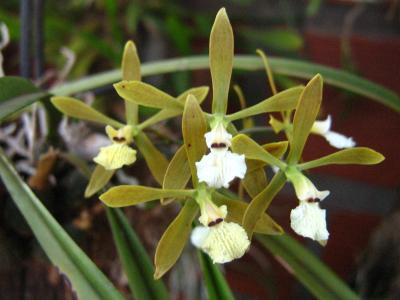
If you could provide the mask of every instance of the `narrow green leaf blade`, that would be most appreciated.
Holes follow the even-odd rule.
[[[189,190],[169,189],[169,190],[157,188],[153,188],[145,186],[133,185],[119,185],[111,188],[106,192],[99,196],[100,200],[104,202],[107,206],[112,207],[122,207],[134,205],[141,203],[159,199],[167,197],[175,197],[180,199],[192,196],[194,192],[193,190]]]
[[[217,265],[213,264],[209,256],[201,251],[198,251],[198,254],[205,284],[207,289],[208,299],[211,300],[233,300],[235,299],[233,294],[221,271]]]
[[[283,91],[264,100],[259,103],[229,115],[227,117],[228,120],[233,121],[238,119],[242,119],[247,117],[269,112],[283,111],[295,109],[300,95],[304,89],[304,86],[297,86]]]
[[[168,166],[168,161],[165,157],[164,154],[159,151],[145,134],[144,132],[139,132],[134,138],[137,146],[140,152],[143,156],[153,176],[160,185],[162,184],[166,170]]]
[[[213,113],[220,113],[225,114],[227,109],[227,104],[228,96],[233,64],[234,46],[234,41],[233,32],[228,17],[224,8],[222,8],[218,12],[213,25],[210,36],[209,51],[210,67],[213,91],[212,110]]]
[[[171,223],[166,230],[160,240],[157,247],[155,257],[155,262],[156,270],[154,274],[154,278],[157,279],[161,278],[176,262],[180,256],[192,230],[192,223],[198,211],[198,206],[194,199],[188,199],[176,218]]]
[[[288,158],[289,163],[297,163],[301,157],[305,144],[318,114],[322,99],[322,92],[323,84],[321,75],[318,74],[312,78],[306,86],[301,95],[296,110],[293,121],[293,130],[292,139],[290,142],[290,148]]]
[[[84,195],[85,198],[88,198],[92,196],[98,192],[107,185],[107,184],[115,173],[115,170],[107,170],[103,167],[100,165],[96,165],[96,166],[93,172],[90,177],[89,182],[85,190]]]
[[[291,269],[295,277],[318,299],[335,300],[339,299],[354,300],[361,299],[324,264],[299,243],[288,235],[285,234],[280,236],[272,236],[258,235],[256,236],[257,240],[275,256],[283,260]]]
[[[18,77],[10,76],[0,77],[0,121],[14,113],[35,102],[41,99],[48,97],[49,93],[38,88],[30,81],[26,79]]]
[[[129,223],[123,212],[119,209],[106,208],[107,215],[112,231],[115,243],[125,272],[127,276],[130,289],[135,299],[152,300],[159,300],[170,299],[166,288],[161,280],[156,281],[153,277],[154,270],[153,265],[145,249],[139,239],[139,238]]]
[[[184,142],[185,147],[191,171],[193,184],[195,186],[198,184],[197,171],[195,164],[198,160],[199,161],[206,152],[207,147],[205,141],[204,135],[207,129],[207,124],[204,115],[198,102],[193,95],[189,95],[186,101],[183,115],[182,120],[182,130]]]
[[[118,128],[119,128],[125,125],[103,114],[81,101],[71,97],[60,96],[56,96],[51,98],[51,102],[59,111],[68,116],[83,120],[95,122],[107,125]]]
[[[160,108],[182,109],[183,105],[174,98],[166,93],[149,84],[139,81],[133,80],[131,81],[122,81],[118,83],[114,84],[114,88],[121,97],[127,101],[131,101],[137,104],[149,107]]]
[[[26,220],[43,249],[49,258],[68,278],[71,282],[80,299],[106,299],[113,300],[118,299],[123,300],[124,298],[105,276],[68,235],[64,230],[51,215],[39,200],[22,180],[5,156],[0,150],[0,175],[2,180],[18,208]]]
[[[334,153],[299,165],[299,169],[307,169],[329,165],[336,164],[342,165],[343,164],[371,165],[381,163],[385,158],[383,155],[369,148],[365,147],[357,147],[355,148],[351,148],[338,151]]]
[[[400,113],[400,98],[397,93],[380,85],[349,72],[317,64],[299,60],[290,59],[275,57],[269,57],[273,73],[307,79],[311,79],[315,74],[319,73],[324,77],[325,83],[366,97],[372,99],[393,109]],[[189,57],[176,58],[142,64],[142,74],[145,76],[163,74],[172,72],[190,70],[209,69],[209,56],[187,56]],[[90,90],[97,87],[106,85],[121,79],[121,74],[120,70],[114,70],[86,77],[77,81],[65,83],[50,90],[51,93],[59,95],[69,95],[80,92]],[[264,68],[262,61],[258,56],[252,55],[236,55],[234,61],[234,69],[249,71],[263,70]]]

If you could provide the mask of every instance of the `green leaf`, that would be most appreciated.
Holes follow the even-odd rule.
[[[0,172],[1,178],[6,187],[18,208],[26,220],[43,249],[53,264],[57,266],[61,272],[65,274],[71,282],[80,299],[107,299],[111,300],[120,299],[125,299],[96,266],[75,243],[51,215],[44,206],[23,181],[16,172],[1,150],[0,151]]]
[[[281,161],[277,158],[267,151],[248,136],[243,134],[237,134],[232,140],[232,148],[234,152],[240,154],[244,154],[247,159],[259,160],[264,162],[272,166],[277,166],[282,169],[286,167],[285,163]]]
[[[133,185],[122,185],[113,187],[99,197],[107,206],[112,207],[122,207],[134,205],[141,203],[159,199],[167,197],[175,197],[180,199],[193,196],[194,190],[167,189],[153,188],[145,186]]]
[[[190,179],[191,175],[190,167],[187,158],[186,150],[183,144],[177,151],[171,160],[166,171],[162,187],[165,189],[184,189]],[[175,199],[161,199],[161,204],[166,204],[170,202]]]
[[[123,124],[101,113],[90,106],[79,100],[70,97],[60,96],[51,97],[51,101],[56,108],[64,114],[70,117],[73,117],[79,119],[95,122],[111,126],[116,128],[120,128],[124,126]]]
[[[188,199],[176,218],[171,223],[166,230],[160,240],[157,247],[155,257],[155,262],[156,270],[154,274],[154,278],[157,279],[161,278],[176,262],[180,256],[192,230],[192,223],[198,211],[198,206],[194,199]]]
[[[323,84],[321,75],[318,74],[309,81],[301,95],[294,116],[292,138],[290,142],[290,148],[288,156],[288,163],[292,164],[298,162],[301,157],[305,144],[318,114],[322,99],[322,92]]]
[[[325,83],[366,97],[372,99],[393,109],[400,112],[400,98],[397,93],[380,85],[353,74],[349,72],[305,61],[274,57],[268,57],[273,71],[275,75],[283,75],[306,79],[310,79],[317,73],[321,74],[324,78]],[[142,72],[143,76],[155,75],[188,70],[209,69],[209,56],[189,56],[187,57],[177,58],[147,63],[142,65]],[[121,79],[121,74],[120,70],[112,70],[84,78],[77,81],[65,83],[50,90],[51,93],[59,95],[68,95],[89,90],[115,82]],[[236,55],[234,61],[234,68],[240,70],[251,71],[264,70],[264,66],[262,61],[258,56],[252,55]]]
[[[383,155],[369,148],[365,147],[355,147],[357,148],[352,148],[341,150],[329,155],[320,158],[315,160],[300,164],[298,167],[302,170],[329,165],[336,164],[342,165],[343,164],[371,165],[381,163],[385,158]]]
[[[244,214],[249,204],[238,199],[233,199],[219,193],[213,193],[213,201],[219,206],[226,205],[228,210],[228,214],[226,220],[228,222],[233,222],[241,224],[243,219]],[[261,233],[269,235],[278,235],[284,232],[281,226],[274,221],[267,213],[261,214],[259,219],[256,223],[254,230],[257,233]]]
[[[256,239],[276,257],[285,262],[285,269],[289,266],[293,274],[317,299],[332,300],[342,299],[351,300],[356,300],[360,299],[349,287],[332,272],[329,268],[294,239],[285,234],[280,236],[270,236],[256,235]]]
[[[140,124],[139,126],[142,130],[147,127],[164,120],[180,115],[183,111],[183,107],[180,109],[163,109],[152,116]],[[184,105],[188,95],[191,94],[198,100],[200,105],[203,102],[208,93],[209,88],[205,86],[200,87],[192,88],[184,92],[177,97],[177,100]]]
[[[107,170],[103,167],[100,165],[96,165],[96,166],[93,172],[90,177],[89,182],[85,190],[84,195],[85,198],[88,198],[92,196],[98,192],[107,185],[107,184],[115,173],[115,170]]]
[[[292,29],[274,29],[270,30],[245,28],[240,32],[246,40],[249,40],[259,47],[275,50],[275,52],[292,51],[290,52],[299,51],[303,46],[303,40],[301,35],[297,32]]]
[[[254,198],[252,200],[248,206],[243,217],[242,224],[248,235],[250,240],[255,229],[256,225],[258,221],[262,215],[267,209],[273,199],[276,195],[282,188],[286,181],[286,178],[283,172],[280,171],[273,177],[271,181],[265,189]]]
[[[32,82],[23,78],[10,76],[7,76],[0,78],[0,121],[1,121],[12,114],[41,99],[43,99],[49,96],[48,92],[43,91],[35,86]]]
[[[145,133],[140,131],[134,138],[137,146],[140,152],[143,156],[153,176],[160,185],[162,184],[166,170],[168,166],[168,161],[165,157],[163,153],[162,153],[155,147],[151,141],[145,134]]]
[[[233,64],[234,46],[234,41],[233,32],[225,8],[221,8],[218,12],[213,25],[210,36],[209,49],[210,68],[212,81],[213,98],[212,103],[212,112],[225,114],[227,109],[227,104],[228,96]]]
[[[209,256],[201,251],[198,251],[199,258],[203,276],[204,280],[207,290],[208,300],[235,300],[234,296],[220,269],[218,265],[213,264]]]
[[[196,186],[198,182],[197,174],[197,170],[195,164],[198,160],[199,161],[206,152],[207,148],[205,141],[204,135],[207,129],[207,124],[204,115],[198,102],[193,95],[189,95],[186,101],[182,119],[182,132],[186,151],[192,176],[193,185]]]
[[[127,276],[130,289],[135,299],[152,300],[159,300],[170,299],[166,288],[161,280],[157,281],[153,278],[154,269],[151,261],[139,238],[129,223],[123,212],[119,209],[106,208],[107,217],[111,226],[112,232],[122,265]]]
[[[114,88],[120,96],[127,101],[131,101],[137,104],[149,107],[160,108],[178,109],[182,109],[183,105],[174,98],[153,86],[140,81],[122,81],[118,83],[114,84]]]
[[[244,109],[232,114],[226,116],[227,119],[231,121],[244,118],[255,115],[270,112],[283,111],[295,109],[300,95],[305,87],[298,86],[283,91],[264,100],[259,103],[252,106]]]
[[[122,60],[121,66],[122,74],[122,80],[134,80],[141,81],[140,60],[137,51],[136,47],[133,41],[128,41],[125,45]],[[136,103],[125,101],[126,115],[126,119],[129,125],[136,125],[138,122],[138,106]]]

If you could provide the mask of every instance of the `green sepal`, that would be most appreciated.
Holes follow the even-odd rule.
[[[120,128],[125,125],[107,116],[96,110],[90,106],[81,101],[71,97],[61,96],[56,96],[51,98],[52,104],[60,111],[67,116],[79,119],[84,120],[95,122],[111,126],[116,128]]]
[[[276,166],[282,169],[286,168],[286,164],[282,161],[275,157],[261,146],[249,137],[243,134],[237,134],[232,140],[232,148],[234,152],[240,154],[244,154],[247,159],[259,160],[264,162],[272,166]]]
[[[162,187],[165,189],[184,189],[189,181],[191,176],[191,172],[189,164],[187,158],[186,150],[183,144],[177,151],[171,160],[166,171]],[[161,199],[161,204],[167,204],[174,200],[173,197],[169,199]]]
[[[137,51],[136,47],[133,41],[128,41],[125,45],[122,60],[121,66],[122,74],[122,80],[135,80],[140,81],[141,79],[140,60]],[[138,106],[136,103],[125,101],[126,119],[129,125],[136,125],[138,122]]]
[[[323,81],[321,75],[317,74],[307,84],[302,93],[298,102],[294,116],[292,137],[290,143],[290,148],[288,156],[288,163],[291,164],[297,163],[300,159],[306,142],[319,111],[322,99],[322,95]]]
[[[386,158],[381,154],[371,149],[366,147],[356,147],[338,151],[332,154],[322,157],[318,159],[306,162],[298,165],[298,169],[304,170],[333,164],[340,165],[346,164],[367,165],[373,165],[381,162]]]
[[[162,152],[158,150],[144,132],[140,131],[134,138],[137,146],[140,152],[143,156],[151,173],[157,182],[161,185],[163,181],[166,170],[168,166],[168,161]]]
[[[115,173],[115,170],[107,170],[103,167],[100,165],[96,165],[96,166],[93,172],[90,177],[89,182],[85,190],[84,195],[85,198],[88,198],[92,196],[105,187]]]
[[[228,210],[228,213],[225,221],[230,222],[241,224],[246,210],[249,204],[238,199],[231,199],[226,196],[219,193],[213,193],[213,202],[219,206],[226,205]],[[254,232],[259,233],[270,235],[278,235],[283,234],[283,230],[281,226],[277,223],[267,214],[263,212],[258,220],[255,225]]]
[[[167,197],[173,197],[183,199],[187,197],[192,197],[194,194],[194,190],[190,190],[170,189],[169,190],[157,188],[153,188],[145,186],[133,185],[122,185],[110,188],[107,192],[103,193],[99,198],[109,207],[122,207],[134,205],[141,203],[159,199]]]
[[[283,172],[279,171],[272,179],[268,186],[251,201],[246,210],[243,217],[242,225],[246,231],[250,239],[251,239],[257,223],[261,216],[267,209],[273,199],[276,195],[282,188],[286,181],[286,178]]]
[[[173,97],[151,85],[140,81],[133,80],[129,81],[124,80],[120,82],[113,85],[119,96],[127,101],[131,101],[137,104],[149,107],[160,108],[178,109],[182,109],[183,105]]]
[[[227,105],[229,89],[233,65],[234,45],[234,39],[233,32],[225,8],[221,8],[218,12],[213,25],[210,36],[209,49],[210,68],[211,74],[213,91],[212,110],[213,113],[218,113],[225,114],[227,109]]]
[[[193,95],[189,95],[186,101],[182,119],[182,131],[184,143],[189,164],[192,176],[193,186],[197,186],[198,181],[197,174],[197,169],[195,163],[199,161],[206,152],[207,148],[204,136],[207,130],[207,124],[205,119],[204,114],[198,102]]]
[[[155,265],[156,269],[154,274],[154,278],[157,279],[161,278],[176,262],[180,256],[192,230],[192,223],[197,214],[199,208],[194,199],[188,199],[176,218],[171,222],[158,243],[155,255]]]
[[[238,119],[242,119],[247,117],[265,113],[272,112],[284,111],[289,110],[296,108],[299,97],[304,89],[304,86],[297,86],[283,91],[264,100],[259,103],[252,106],[244,109],[232,114],[227,115],[226,120],[233,121]]]

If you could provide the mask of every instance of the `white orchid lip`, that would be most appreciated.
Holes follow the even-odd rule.
[[[292,229],[298,234],[304,237],[310,238],[319,242],[320,244],[325,245],[329,237],[329,233],[327,229],[326,218],[326,210],[320,208],[319,203],[316,202],[300,201],[300,204],[294,209],[292,209],[290,216]]]
[[[199,162],[196,162],[197,174],[200,182],[205,182],[210,187],[219,188],[223,187],[228,188],[230,183],[233,179],[237,177],[243,179],[245,175],[247,168],[244,155],[239,155],[230,151],[226,149],[224,150],[213,150],[208,154],[203,156]]]
[[[244,255],[250,246],[250,242],[244,229],[237,223],[223,221],[216,225],[211,227],[198,226],[192,231],[191,238],[192,244],[209,255],[214,263],[221,263],[219,264],[227,263]]]

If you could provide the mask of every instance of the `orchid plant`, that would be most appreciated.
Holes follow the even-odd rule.
[[[273,91],[273,96],[255,105],[227,115],[229,89],[232,72],[234,52],[234,41],[232,28],[225,10],[221,9],[218,13],[211,31],[209,55],[212,84],[212,111],[208,113],[203,111],[200,106],[207,93],[207,87],[190,89],[176,99],[140,80],[140,68],[134,44],[130,41],[126,46],[123,63],[123,80],[113,86],[118,94],[125,100],[128,124],[121,124],[79,103],[84,110],[77,110],[77,100],[54,97],[53,102],[60,110],[71,116],[107,124],[106,130],[112,144],[102,149],[94,161],[99,164],[92,176],[90,185],[100,180],[91,191],[96,192],[105,186],[104,174],[134,162],[136,158],[136,151],[129,146],[133,139],[143,154],[153,174],[162,187],[158,188],[138,185],[124,185],[113,187],[100,196],[100,200],[110,207],[123,207],[159,199],[165,205],[175,200],[182,203],[182,210],[166,230],[159,242],[155,257],[155,279],[163,276],[177,261],[189,237],[194,245],[209,255],[214,263],[227,263],[244,255],[249,248],[254,232],[266,234],[280,234],[284,231],[266,212],[271,202],[288,180],[293,186],[300,204],[291,211],[291,227],[297,234],[317,241],[323,245],[327,243],[329,236],[326,223],[326,213],[319,203],[329,195],[329,191],[319,191],[305,174],[305,170],[331,164],[375,164],[384,160],[382,155],[368,148],[361,147],[355,148],[353,140],[330,130],[331,118],[321,122],[316,120],[322,100],[323,78],[318,74],[304,86],[300,86],[277,92],[265,53],[261,53]],[[182,128],[183,144],[167,165],[165,158],[146,137],[143,130],[152,124],[182,114]],[[284,120],[280,121],[271,116],[270,123],[275,132],[285,130],[288,141],[260,145],[245,134],[238,134],[233,121],[271,112],[280,112]],[[310,133],[323,135],[330,144],[338,148],[349,148],[309,162],[301,162],[302,153]],[[235,178],[242,179],[242,184],[252,200],[248,203],[242,198],[230,199],[225,192]],[[137,124],[137,109],[139,105],[161,109],[158,113],[142,123]],[[266,165],[276,168],[277,172],[268,184],[265,169]],[[191,177],[191,187],[187,187]]]
[[[228,113],[229,96],[234,59],[234,34],[226,11],[222,8],[217,14],[211,31],[209,45],[209,66],[212,83],[212,107],[210,112],[204,111],[201,106],[210,91],[207,86],[193,87],[174,97],[149,84],[142,81],[142,68],[135,44],[131,41],[127,42],[123,52],[120,81],[114,84],[114,89],[124,103],[126,121],[120,121],[106,115],[80,100],[62,95],[50,97],[52,104],[66,116],[103,125],[108,138],[108,145],[101,147],[92,159],[95,164],[85,191],[85,197],[89,198],[97,194],[106,207],[119,208],[160,200],[161,205],[178,204],[180,211],[166,229],[158,243],[154,261],[154,278],[159,279],[171,269],[178,260],[189,240],[201,253],[200,258],[206,256],[215,264],[223,264],[241,258],[250,248],[255,235],[282,235],[285,231],[267,212],[271,203],[287,182],[292,185],[297,201],[290,214],[290,225],[295,233],[325,246],[329,239],[325,208],[321,208],[320,202],[328,198],[330,190],[319,191],[308,175],[311,169],[333,164],[340,165],[352,164],[367,165],[377,164],[384,160],[383,155],[366,147],[355,147],[356,143],[352,138],[332,130],[332,119],[329,114],[325,120],[318,119],[323,95],[323,77],[317,73],[305,84],[278,91],[267,56],[261,50],[257,51],[265,68],[272,95],[247,108],[244,94],[238,86],[233,86],[241,102],[241,109],[233,113]],[[147,130],[156,123],[181,116],[182,143],[177,141],[178,147],[170,160],[147,135]],[[154,179],[154,186],[136,185],[123,185],[111,186],[110,181],[114,174],[123,168],[129,167],[143,157]],[[268,119],[271,131],[285,133],[285,139],[261,145],[250,136],[253,124],[251,117],[261,115]],[[340,150],[310,161],[303,161],[303,151],[311,134],[323,136],[331,146]],[[17,177],[9,167],[5,158],[0,151],[0,170],[12,192],[19,189],[26,193],[39,213],[38,224],[48,215],[41,213],[43,209],[29,189],[22,184],[14,185],[12,178]],[[78,275],[73,283],[86,295],[110,294],[104,299],[116,299],[117,292],[100,283],[107,282],[100,276],[93,282],[81,281]],[[119,211],[106,208],[116,242],[135,239]],[[144,120],[139,120],[139,106],[156,109],[157,113]],[[72,243],[68,241],[73,260],[59,259],[67,271],[76,257]],[[157,295],[146,295],[147,299],[165,299],[166,289],[160,288]],[[95,268],[82,258],[73,271],[79,273],[80,263],[95,273]],[[123,253],[126,264],[132,263],[132,258]],[[267,166],[274,170],[273,176],[267,176]],[[239,130],[238,120],[242,121],[245,130]],[[49,220],[52,225],[60,231],[54,220]],[[131,277],[136,270],[126,270]],[[48,247],[47,252],[52,253],[54,247]],[[90,287],[98,285],[100,292]],[[124,227],[124,234],[118,231]]]

